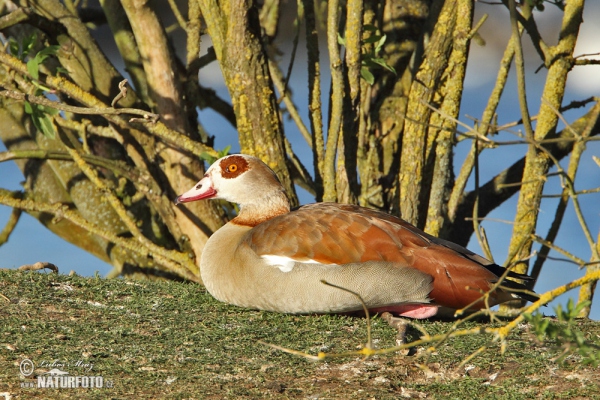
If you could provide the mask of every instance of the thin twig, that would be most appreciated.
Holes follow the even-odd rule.
[[[433,106],[425,101],[426,100],[421,99],[420,102],[429,108],[433,111],[437,113],[442,117],[451,121],[458,125],[462,126],[468,130],[469,134],[465,133],[460,133],[465,136],[472,139],[477,139],[481,140],[486,143],[493,144],[491,143],[495,143],[490,139],[481,134],[480,132],[466,124],[446,113],[442,110]]]
[[[278,100],[278,104],[284,96],[287,96],[288,92],[288,86],[291,76],[297,51],[298,46],[301,27],[301,23],[304,18],[304,7],[298,7],[297,11],[297,15],[295,20],[296,32],[294,37],[292,50],[291,53],[291,58],[288,67],[283,87],[281,93],[282,98]]]
[[[116,103],[120,100],[127,97],[127,86],[128,80],[124,78],[118,85],[119,90],[119,94],[113,99],[111,103],[111,107],[114,107]]]
[[[21,101],[26,101],[30,103],[37,104],[53,108],[59,110],[76,114],[91,115],[112,115],[127,114],[140,115],[146,120],[152,122],[156,122],[160,115],[143,110],[131,108],[103,108],[85,107],[73,106],[58,102],[53,101],[41,96],[35,96],[16,91],[8,90],[4,90],[0,92],[0,96],[10,98]]]
[[[21,159],[34,159],[51,160],[74,161],[72,156],[66,152],[50,150],[36,149],[32,150],[17,150],[0,152],[0,163],[7,161]],[[125,162],[117,160],[110,160],[102,157],[89,154],[80,155],[86,162],[96,166],[110,170],[114,173],[125,177],[132,182],[140,183],[140,174],[136,169],[126,165]]]
[[[282,77],[281,72],[277,64],[269,58],[268,62],[270,74],[274,84],[281,96],[279,101],[283,101],[291,118],[292,118],[306,142],[312,148],[313,143],[312,142],[311,134],[305,124],[295,104],[289,95]]]
[[[596,187],[598,188],[579,190],[581,191],[575,191],[573,194],[576,196],[598,193],[600,192],[600,187]],[[546,194],[541,197],[545,198],[559,198],[563,196],[562,192],[561,194]]]
[[[473,207],[473,228],[480,246],[483,251],[484,249],[485,256],[491,261],[493,261],[493,257],[489,245],[482,234],[483,229],[480,225],[478,216],[479,208],[479,187],[480,189],[479,180],[479,152],[477,148],[479,145],[479,140],[475,138],[475,143],[476,149],[474,154],[475,156],[474,172],[475,184],[475,199]]]
[[[534,137],[534,134],[527,102],[524,63],[522,44],[520,38],[521,33],[519,29],[518,19],[519,15],[516,8],[516,0],[508,0],[509,4],[510,16],[512,30],[512,34],[515,39],[515,64],[517,75],[518,96],[523,124],[527,136],[531,141]]]
[[[168,0],[171,9],[179,25],[183,30],[187,31],[187,23],[185,19],[181,13],[175,0]]]
[[[321,284],[322,283],[328,286],[336,288],[342,290],[351,294],[358,298],[363,308],[365,314],[367,325],[367,339],[366,348],[372,349],[371,327],[371,323],[370,314],[368,309],[362,297],[358,293],[351,290],[347,288],[333,284],[324,280],[321,280]]]

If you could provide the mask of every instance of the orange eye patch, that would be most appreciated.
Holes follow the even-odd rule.
[[[249,167],[248,163],[245,158],[241,157],[242,156],[233,155],[222,160],[220,165],[222,172],[222,176],[229,179],[234,178],[238,176],[247,171]]]

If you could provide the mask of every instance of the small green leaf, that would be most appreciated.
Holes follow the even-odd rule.
[[[49,46],[45,48],[38,52],[34,58],[37,62],[37,63],[41,65],[45,60],[51,56],[56,55],[61,46],[55,45],[52,46]]]
[[[60,111],[51,107],[30,103],[25,100],[24,105],[25,112],[30,115],[33,123],[35,127],[47,137],[54,140],[56,130],[54,125],[52,116],[57,114]]]
[[[9,37],[9,46],[10,54],[14,56],[15,57],[19,57],[20,59],[20,55],[19,53],[20,47],[16,40],[15,39],[11,37],[10,39]]]
[[[204,151],[201,155],[200,153],[200,158],[205,161],[209,164],[213,164],[216,160],[225,156],[229,154],[229,151],[231,147],[231,145],[227,145],[224,149],[220,150],[217,150],[217,157],[214,156]]]
[[[33,48],[37,40],[37,37],[35,33],[32,34],[23,39],[22,45],[21,58],[23,60],[27,57]]]
[[[60,46],[58,45],[50,45],[52,46],[48,46],[41,50],[36,54],[36,58],[39,58],[42,62],[47,58],[52,55],[56,55],[59,50],[60,50]]]
[[[344,38],[338,33],[338,44],[343,45],[341,46],[345,46],[346,44],[346,39]]]
[[[219,151],[218,152],[219,158],[221,158],[229,154],[230,148],[231,150],[231,145],[227,145],[225,148]]]
[[[368,68],[363,66],[361,69],[360,74],[361,72],[361,77],[368,83],[371,85],[375,84],[374,83],[374,75],[370,72]]]
[[[27,61],[27,68],[29,73],[35,80],[39,80],[39,67],[48,57],[57,53],[60,48],[57,44],[52,46],[48,46],[40,51],[32,58]],[[49,89],[43,89],[46,90],[51,90]]]
[[[378,54],[382,48],[388,36],[384,35],[382,36],[381,36],[377,43],[375,47],[375,53]]]
[[[207,152],[204,152],[199,155],[200,159],[207,162],[208,164],[212,164],[217,158]]]
[[[39,64],[36,59],[37,58],[34,58],[27,61],[27,69],[29,73],[32,77],[33,79],[38,80],[39,78]]]
[[[381,40],[381,36],[377,35],[373,35],[364,40],[364,43],[368,44],[375,43]]]
[[[41,113],[38,116],[34,115],[33,118],[34,125],[49,139],[55,139],[55,128],[52,120],[47,114]]]
[[[396,72],[394,68],[387,64],[387,62],[382,58],[372,58],[368,61],[372,62],[372,63],[384,68],[387,70],[396,74]]]
[[[24,109],[27,114],[33,114],[33,109],[32,104],[27,101],[25,101],[24,104]]]

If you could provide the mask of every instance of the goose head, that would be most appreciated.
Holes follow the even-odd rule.
[[[253,220],[252,225],[267,219],[289,212],[290,208],[289,201],[283,187],[275,174],[266,164],[256,157],[240,154],[234,154],[218,159],[206,172],[203,178],[189,190],[176,198],[175,203],[177,204],[206,199],[222,199],[240,205],[240,213],[236,219],[238,223],[244,220]]]

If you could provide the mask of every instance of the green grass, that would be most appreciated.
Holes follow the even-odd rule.
[[[152,398],[187,399],[256,397],[265,398],[374,398],[381,399],[405,397],[451,399],[529,399],[600,398],[600,369],[582,365],[577,356],[570,356],[562,366],[551,361],[559,352],[550,344],[537,343],[525,325],[510,336],[506,354],[501,355],[495,345],[460,368],[460,361],[489,341],[490,337],[481,335],[458,338],[443,344],[430,357],[424,357],[425,349],[418,348],[413,356],[393,354],[365,359],[355,357],[314,362],[261,345],[258,340],[314,354],[320,351],[337,352],[359,349],[366,341],[365,319],[346,316],[297,316],[247,310],[217,302],[198,285],[186,283],[112,280],[30,272],[0,271],[0,393],[7,392],[15,399],[44,398]],[[38,384],[35,376],[51,369],[40,364],[55,361],[71,363],[62,369],[73,375],[94,375],[114,383],[113,388],[91,389],[21,388],[24,383]],[[372,324],[374,343],[380,348],[394,345],[396,332],[383,320],[374,317]],[[600,342],[600,322],[582,321],[577,324],[590,341]],[[430,334],[446,332],[450,327],[450,322],[426,321],[422,324]],[[36,372],[29,379],[19,374],[19,364],[26,357],[36,364]],[[74,364],[79,361],[93,365],[90,372]],[[413,339],[418,338],[416,331],[409,331]]]

